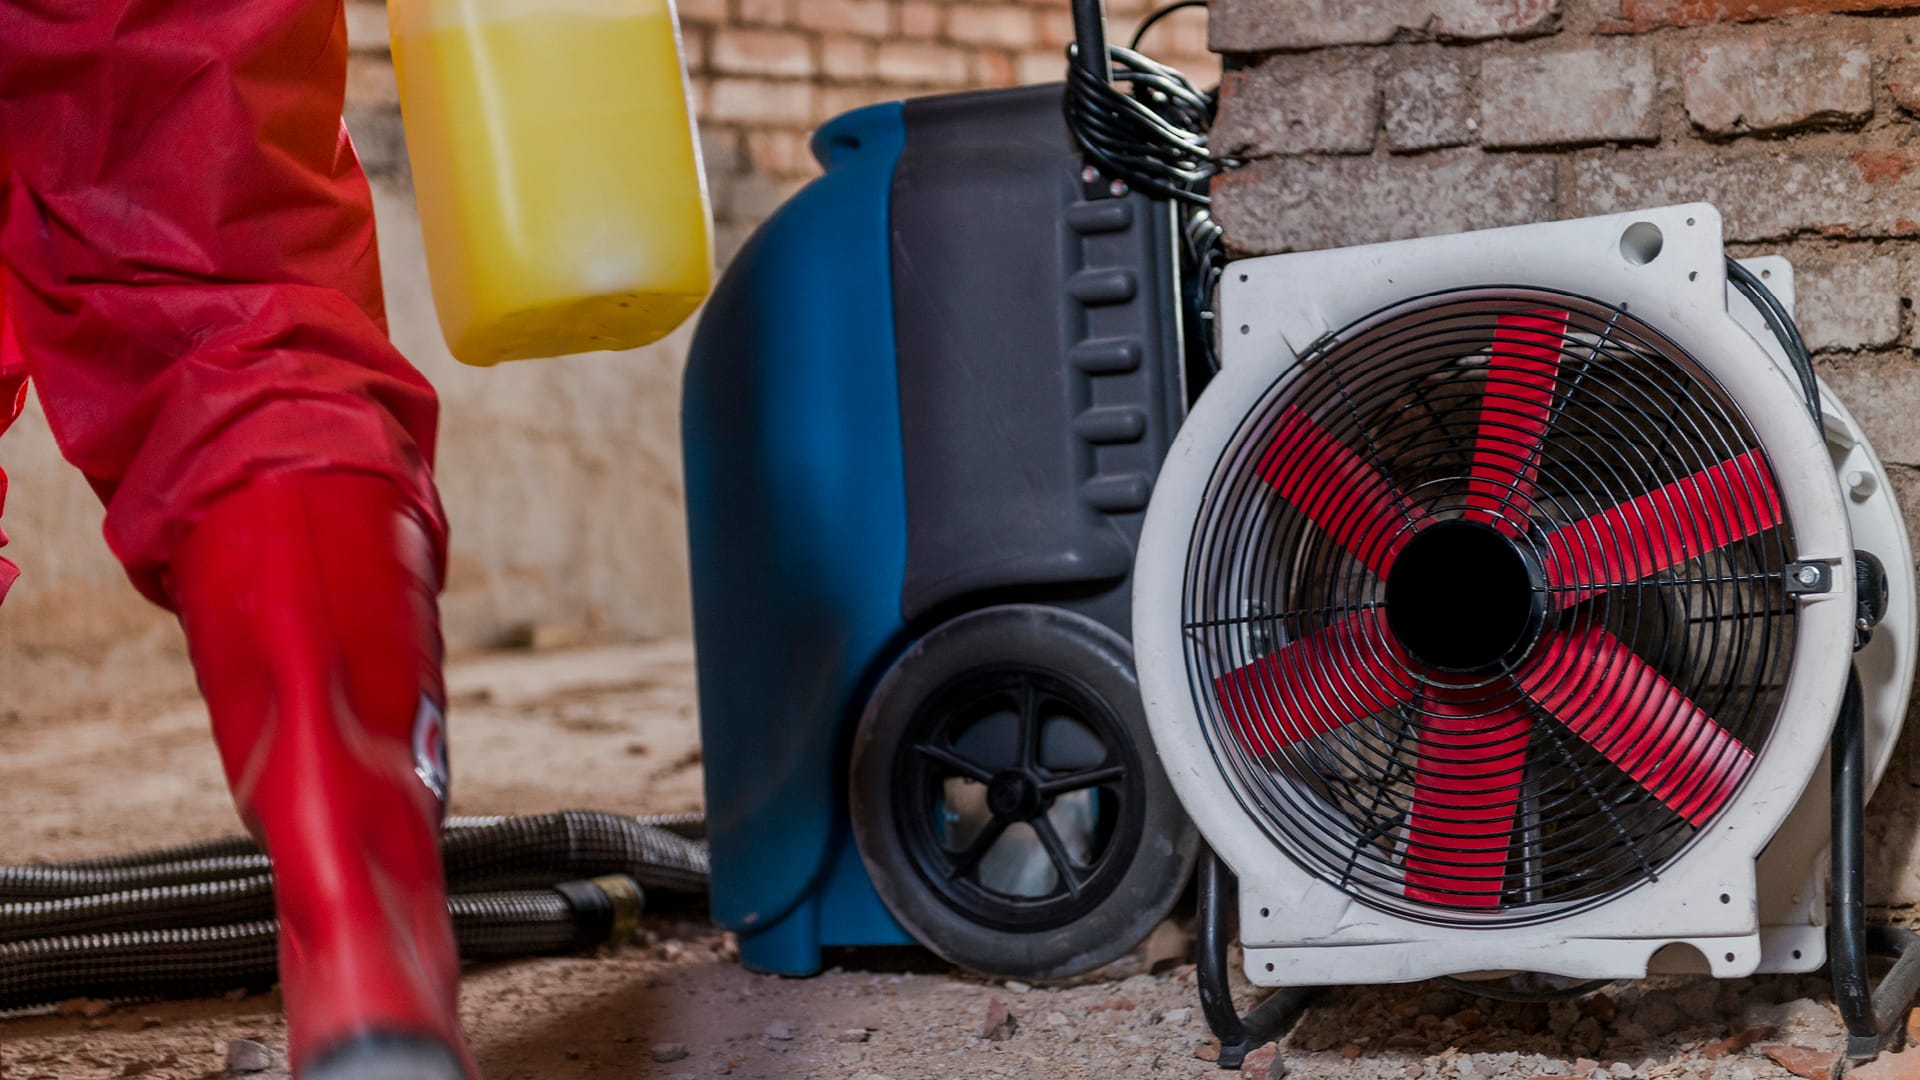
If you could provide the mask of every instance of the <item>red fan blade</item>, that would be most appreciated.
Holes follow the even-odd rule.
[[[1375,469],[1302,412],[1290,406],[1282,414],[1272,445],[1259,463],[1259,473],[1277,492],[1376,574],[1382,575],[1423,515]]]
[[[1702,825],[1725,804],[1753,762],[1754,753],[1609,632],[1595,625],[1576,630],[1548,633],[1537,646],[1536,656],[1518,676],[1522,688],[1543,710],[1560,721],[1691,824]]]
[[[1429,700],[1421,724],[1417,778],[1409,820],[1405,870],[1405,894],[1409,899],[1453,907],[1480,908],[1498,907],[1531,727],[1531,712],[1526,702],[1510,691],[1489,700],[1473,700],[1464,692],[1434,694]]]
[[[1537,451],[1550,416],[1568,315],[1565,310],[1543,310],[1524,315],[1511,314],[1498,317],[1469,478],[1465,519],[1494,525],[1507,532],[1517,531],[1512,522],[1531,512]]]
[[[1256,758],[1412,700],[1411,680],[1406,674],[1407,660],[1378,609],[1369,608],[1219,677],[1214,683],[1215,695],[1237,740]]]
[[[1634,582],[1777,525],[1783,518],[1778,497],[1761,450],[1755,449],[1560,529],[1546,536],[1545,576],[1559,608],[1578,603],[1609,585]]]

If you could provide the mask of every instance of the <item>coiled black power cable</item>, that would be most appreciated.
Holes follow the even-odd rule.
[[[1076,42],[1067,49],[1066,123],[1087,164],[1102,177],[1123,183],[1127,188],[1183,205],[1181,230],[1182,279],[1181,300],[1189,330],[1189,351],[1200,363],[1190,370],[1190,388],[1195,394],[1218,365],[1213,306],[1216,286],[1225,261],[1221,230],[1209,214],[1211,178],[1237,162],[1215,158],[1209,142],[1217,105],[1217,92],[1201,90],[1183,74],[1136,51],[1144,35],[1158,21],[1177,10],[1205,6],[1202,0],[1183,0],[1154,11],[1138,26],[1132,48],[1106,47],[1098,0],[1074,0]],[[1090,49],[1105,53],[1104,63],[1089,60]]]
[[[1065,110],[1069,127],[1086,160],[1105,175],[1151,195],[1204,206],[1209,203],[1208,183],[1223,167],[1211,154],[1208,140],[1216,109],[1216,95],[1200,90],[1180,72],[1127,48],[1109,46],[1110,70],[1105,78],[1095,69],[1079,62],[1077,45],[1070,46]]]

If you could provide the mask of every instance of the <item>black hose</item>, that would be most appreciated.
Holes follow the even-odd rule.
[[[277,979],[277,921],[264,919],[221,925],[76,934],[0,944],[0,1010],[16,1010],[81,997],[112,999],[201,996],[237,989],[264,990]],[[553,888],[454,896],[448,902],[461,957],[470,962],[573,953],[611,941],[623,941],[637,922],[641,892],[630,880],[601,878],[591,882],[569,882]]]
[[[1864,809],[1864,718],[1861,688],[1857,672],[1850,670],[1841,709],[1831,737],[1833,788],[1831,803],[1831,891],[1829,905],[1828,948],[1834,998],[1851,1038],[1874,1038],[1878,1031],[1869,980],[1864,911],[1863,815]]]
[[[234,923],[272,917],[274,909],[272,876],[260,874],[246,877],[95,894],[0,903],[0,942],[133,930],[153,930]]]
[[[449,889],[456,892],[534,884],[607,873],[625,873],[650,891],[704,893],[709,877],[706,845],[680,834],[696,827],[684,817],[661,823],[602,812],[565,811],[540,816],[454,819],[443,832],[442,847]],[[44,901],[251,880],[271,873],[270,861],[248,837],[232,837],[150,852],[44,865],[0,867],[0,940],[5,940],[6,907],[19,902]],[[185,894],[166,893],[168,900]]]
[[[153,851],[37,866],[0,867],[0,1012],[82,996],[121,998],[202,994],[273,982],[273,885],[269,860],[249,838],[230,837]],[[585,810],[524,817],[450,819],[441,840],[454,925],[464,959],[488,960],[576,951],[632,936],[646,891],[699,895],[707,889],[709,861],[702,822],[694,816],[642,819]]]
[[[464,888],[497,888],[528,884],[547,884],[562,878],[614,873],[625,874],[650,891],[701,893],[708,887],[709,866],[706,846],[664,829],[617,815],[582,810],[527,817],[483,819],[444,832],[442,848],[448,881]]]

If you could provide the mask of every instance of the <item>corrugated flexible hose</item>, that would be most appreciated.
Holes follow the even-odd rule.
[[[275,979],[276,951],[270,866],[250,838],[234,837],[143,853],[38,866],[0,867],[0,1011],[19,1010],[79,997],[114,999],[205,995],[270,986]],[[525,818],[461,818],[448,821],[442,844],[455,930],[463,960],[488,961],[583,951],[633,935],[647,891],[694,894],[706,891],[709,858],[696,817],[642,819],[589,811],[567,811]]]

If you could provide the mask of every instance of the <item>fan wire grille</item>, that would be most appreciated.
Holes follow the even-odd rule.
[[[1655,879],[1735,797],[1777,719],[1792,651],[1797,609],[1787,587],[1792,538],[1768,459],[1749,425],[1715,379],[1679,347],[1623,308],[1547,290],[1500,287],[1426,296],[1380,311],[1322,340],[1269,388],[1235,434],[1215,470],[1191,541],[1182,614],[1190,684],[1204,735],[1244,809],[1298,863],[1355,899],[1404,917],[1439,924],[1516,925],[1564,916]]]

